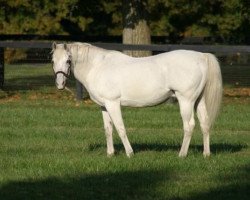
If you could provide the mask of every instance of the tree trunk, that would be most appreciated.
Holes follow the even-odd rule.
[[[150,30],[147,21],[147,0],[123,0],[123,44],[151,44]],[[148,51],[124,51],[125,54],[136,57],[150,56],[152,52]]]

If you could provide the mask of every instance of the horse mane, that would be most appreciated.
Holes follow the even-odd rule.
[[[105,55],[106,54],[109,52],[116,52],[118,51],[104,49],[100,47],[98,47],[88,43],[77,42],[73,42],[73,43],[66,44],[71,52],[72,56],[72,57],[77,58],[77,62],[85,62],[87,61],[89,57],[89,53],[91,52],[91,54]]]

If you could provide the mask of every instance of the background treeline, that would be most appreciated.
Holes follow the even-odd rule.
[[[0,0],[0,34],[41,34],[46,35],[50,34],[81,35],[121,35],[123,30],[122,11],[123,7],[122,0]],[[214,36],[218,36],[222,37],[224,42],[228,43],[241,44],[249,43],[250,27],[250,1],[246,0],[152,0],[148,0],[147,6],[148,22],[151,31],[151,35],[158,36],[167,36],[173,41],[177,38],[195,36],[195,37]]]

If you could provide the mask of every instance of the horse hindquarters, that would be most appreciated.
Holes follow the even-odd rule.
[[[221,102],[222,96],[222,81],[220,69],[219,64],[216,59],[212,54],[205,54],[207,57],[207,65],[208,69],[206,75],[206,82],[202,93],[194,95],[193,98],[188,98],[187,95],[183,94],[179,92],[176,92],[176,96],[179,102],[180,106],[180,110],[183,122],[184,136],[182,146],[179,155],[181,158],[187,155],[188,150],[192,134],[195,123],[193,115],[194,111],[194,104],[198,99],[197,106],[197,113],[203,135],[204,148],[203,155],[208,157],[210,154],[209,130],[213,123],[218,113]],[[200,98],[197,97],[200,96]]]

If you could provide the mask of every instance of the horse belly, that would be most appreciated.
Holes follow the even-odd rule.
[[[154,106],[159,104],[167,100],[172,94],[173,93],[169,91],[168,93],[161,97],[155,98],[150,98],[142,100],[138,99],[122,99],[121,101],[121,105],[124,106],[135,107],[139,107]]]
[[[163,102],[164,101],[172,95],[172,92],[168,89],[161,86],[162,87],[153,87],[154,85],[149,86],[151,87],[147,87],[147,85],[134,85],[130,87],[125,88],[127,89],[122,90],[121,99],[121,105],[126,106],[136,107],[151,106],[156,105]]]

